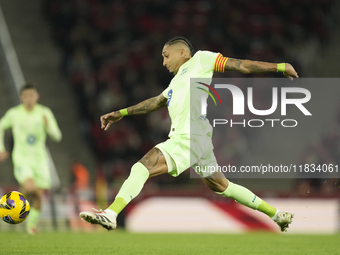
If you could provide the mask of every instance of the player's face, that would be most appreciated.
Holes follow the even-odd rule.
[[[21,101],[24,105],[25,107],[30,108],[34,107],[37,102],[39,98],[38,92],[34,89],[27,89],[23,91],[22,92],[20,96]]]
[[[183,50],[181,50],[176,44],[174,45],[170,45],[172,46],[166,45],[164,46],[162,51],[163,61],[163,66],[164,66],[168,69],[170,73],[172,73],[176,74],[180,66],[181,62],[181,61],[183,58]]]

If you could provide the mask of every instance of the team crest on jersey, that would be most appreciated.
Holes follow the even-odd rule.
[[[187,74],[188,68],[189,67],[185,68],[184,68],[180,74],[181,75],[185,74],[186,72]]]
[[[31,134],[31,135],[28,136],[27,140],[28,144],[29,144],[33,145],[36,141],[36,137],[35,136]]]
[[[169,107],[170,102],[172,97],[173,91],[171,88],[168,93],[167,107],[168,105]]]

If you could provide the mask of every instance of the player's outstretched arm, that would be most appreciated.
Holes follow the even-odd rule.
[[[47,133],[53,141],[57,142],[61,141],[62,137],[62,133],[52,112],[49,108],[46,108],[45,112],[43,116],[43,122]]]
[[[167,98],[164,97],[162,93],[161,94],[155,97],[145,100],[138,104],[133,106],[131,106],[123,110],[119,111],[115,111],[104,115],[100,117],[101,124],[101,128],[105,130],[107,130],[111,125],[112,124],[120,120],[126,115],[139,115],[148,113],[154,111],[158,110],[163,107],[167,105]],[[126,113],[122,115],[122,111]]]
[[[228,58],[228,59],[225,64],[225,72],[234,70],[245,74],[254,73],[264,73],[277,72],[282,71],[284,75],[292,80],[299,77],[297,73],[291,64],[287,63],[278,64],[265,62],[261,62],[248,60],[244,60]]]
[[[8,158],[9,154],[6,150],[5,146],[4,141],[5,130],[11,127],[12,126],[11,119],[12,119],[11,117],[12,111],[8,110],[10,111],[7,111],[4,117],[0,119],[0,162],[4,161]]]

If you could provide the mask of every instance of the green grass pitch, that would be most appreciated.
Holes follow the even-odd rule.
[[[268,254],[273,255],[278,254],[282,254],[286,255],[291,254],[307,255],[318,254],[340,254],[340,250],[339,245],[340,235],[296,235],[264,233],[238,234],[165,234],[161,233],[143,234],[130,233],[119,230],[115,232],[97,232],[93,233],[73,232],[55,232],[39,233],[38,235],[32,236],[25,233],[9,232],[0,232],[0,254],[4,255],[21,254],[79,254],[83,255],[88,254],[129,254],[166,255],[183,254],[188,255],[193,254],[198,255],[217,254],[235,254],[240,255],[247,254]]]

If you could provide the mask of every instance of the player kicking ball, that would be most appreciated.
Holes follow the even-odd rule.
[[[36,234],[38,221],[41,213],[41,207],[44,191],[51,188],[51,180],[48,163],[48,157],[45,145],[47,133],[54,141],[58,142],[62,139],[62,135],[52,111],[48,107],[38,104],[39,95],[36,88],[33,84],[26,84],[21,88],[20,95],[21,104],[8,110],[0,121],[0,162],[4,161],[9,156],[5,148],[4,143],[4,131],[9,128],[12,128],[14,140],[14,145],[12,157],[14,168],[14,175],[26,195],[33,198],[33,202],[31,208],[27,221],[27,232],[30,234]]]
[[[223,72],[234,70],[244,73],[256,73],[281,72],[290,79],[299,77],[291,65],[286,63],[278,64],[235,59],[224,57],[220,54],[207,51],[199,51],[195,53],[191,42],[183,37],[177,36],[166,42],[162,50],[163,64],[174,76],[170,84],[160,95],[153,97],[133,106],[101,116],[101,128],[106,130],[115,122],[121,120],[124,116],[131,115],[146,114],[167,106],[171,120],[171,127],[168,140],[155,146],[140,160],[132,166],[130,174],[123,184],[114,201],[107,209],[93,212],[87,211],[79,213],[82,219],[93,224],[98,224],[109,230],[116,229],[116,218],[129,202],[139,194],[148,178],[162,174],[168,173],[176,177],[191,166],[202,178],[203,182],[213,191],[220,195],[234,199],[241,204],[264,213],[279,225],[282,232],[286,231],[292,221],[293,214],[278,210],[264,201],[246,188],[231,182],[220,172],[203,173],[199,171],[200,167],[217,165],[212,143],[212,127],[207,118],[200,118],[200,110],[194,111],[189,109],[201,109],[201,94],[197,94],[197,101],[190,97],[190,78],[212,78],[214,71]],[[195,131],[190,131],[190,125],[195,125]],[[189,104],[198,104],[193,106]]]

